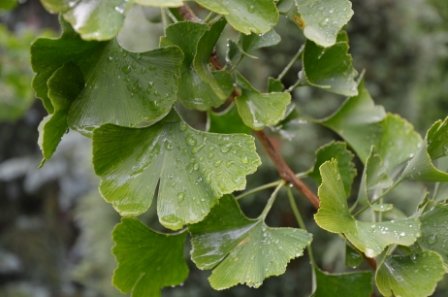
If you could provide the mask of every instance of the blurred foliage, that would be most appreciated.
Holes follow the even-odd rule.
[[[41,171],[36,168],[40,155],[37,146],[37,126],[43,115],[41,106],[37,103],[17,122],[0,124],[0,228],[0,297],[72,297],[121,296],[110,284],[112,270],[115,265],[111,252],[111,232],[118,215],[98,196],[90,165],[90,146],[88,140],[67,134],[55,157]],[[354,64],[358,70],[366,69],[367,86],[378,103],[408,118],[421,131],[426,130],[433,121],[446,115],[448,111],[448,0],[352,0],[355,14],[348,28]],[[23,115],[32,102],[31,75],[28,52],[30,43],[37,35],[37,28],[56,23],[56,18],[44,13],[37,0],[31,0],[8,12],[0,12],[0,20],[9,26],[0,28],[0,122],[13,120]],[[195,270],[183,287],[165,291],[166,296],[208,297],[217,296],[307,296],[311,289],[305,284],[311,273],[305,264],[308,259],[304,257],[291,263],[287,274],[279,278],[270,279],[258,290],[240,287],[221,292],[211,291],[206,279],[209,274]],[[266,89],[266,77],[276,77],[303,41],[295,24],[284,18],[276,30],[283,39],[275,48],[261,49],[251,54],[259,59],[248,58],[239,66],[256,86]],[[288,128],[278,135],[289,140],[283,142],[282,152],[298,172],[308,169],[313,162],[315,149],[330,140],[331,133],[304,121],[284,124]],[[118,41],[128,50],[144,51],[155,47],[162,30],[157,11],[149,9],[142,11],[134,9],[127,19]],[[323,116],[333,111],[344,98],[304,87],[297,90],[294,97],[300,107],[295,113]],[[323,231],[311,224],[308,228],[327,246],[332,246],[331,253],[323,254],[319,247],[324,245],[316,241],[315,252],[321,268],[336,272],[345,268],[345,246],[339,238]],[[273,225],[294,226],[294,220],[288,209],[286,199],[280,199],[268,222]],[[278,179],[274,169],[266,166],[249,179],[249,188]],[[257,215],[269,193],[261,193],[244,201],[242,206],[249,215]],[[399,188],[394,195],[403,200],[403,206],[409,206],[409,196],[423,194],[418,186]],[[185,110],[186,119],[196,127],[204,127],[203,117]],[[448,280],[444,281],[434,296],[448,296]],[[298,71],[292,71],[286,78],[287,86],[296,81]],[[307,219],[311,218],[312,210],[305,204],[299,205]],[[0,0],[0,9],[12,8],[13,0]],[[224,39],[218,52],[224,57],[228,41]],[[231,30],[225,33],[228,38],[235,38]],[[147,222],[154,223],[154,219],[148,215]]]

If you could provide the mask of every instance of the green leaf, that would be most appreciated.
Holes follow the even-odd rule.
[[[0,10],[11,10],[16,7],[16,6],[18,3],[18,1],[16,0],[2,0],[0,3]]]
[[[416,241],[420,234],[420,224],[417,219],[407,219],[375,223],[356,220],[350,213],[347,202],[347,197],[341,175],[338,168],[338,164],[336,160],[332,160],[324,163],[320,168],[322,183],[318,191],[318,195],[320,199],[320,206],[318,212],[314,216],[317,224],[322,228],[333,233],[341,233],[357,248],[369,257],[374,257],[380,254],[388,245],[395,244],[409,246]]]
[[[421,216],[422,232],[422,236],[419,240],[419,244],[423,247],[430,250],[434,251],[438,253],[442,256],[444,260],[446,265],[448,265],[448,227],[448,205],[437,205],[431,210],[425,213]]]
[[[209,71],[209,62],[214,46],[220,35],[225,22],[220,21],[210,28],[206,25],[197,23],[187,22],[180,22],[170,25],[166,30],[166,36],[161,39],[161,46],[177,46],[184,52],[184,62],[181,68],[181,76],[179,88],[181,91],[178,95],[182,104],[191,109],[207,110],[222,105],[232,92],[233,88],[233,83],[230,74],[225,71]]]
[[[39,138],[38,142],[42,152],[44,160],[49,160],[54,153],[63,136],[67,131],[69,129],[67,121],[67,117],[71,103],[77,96],[84,86],[84,82],[82,78],[82,74],[77,66],[69,63],[62,66],[52,74],[48,81],[48,98],[50,99],[53,110],[53,113],[47,116],[39,125]]]
[[[296,0],[297,8],[301,18],[301,23],[303,27],[306,38],[324,47],[329,47],[335,44],[338,33],[348,22],[353,15],[353,11],[351,7],[351,2],[347,0]]]
[[[165,287],[179,285],[187,278],[189,270],[184,257],[184,249],[186,233],[175,235],[161,234],[147,228],[146,226],[136,219],[124,218],[115,228],[113,232],[113,239],[115,243],[113,250],[117,263],[117,267],[114,273],[113,280],[114,285],[123,293],[131,293],[131,297],[154,297],[161,296],[161,289]]]
[[[56,131],[57,135],[41,135],[44,157],[48,159],[57,147],[59,137],[66,129],[66,125],[85,134],[90,134],[93,129],[103,124],[108,123],[129,127],[140,127],[150,125],[167,115],[177,99],[177,89],[182,53],[176,48],[165,48],[139,54],[127,52],[120,47],[116,41],[104,42],[90,42],[82,40],[73,32],[68,29],[59,39],[39,39],[32,46],[32,64],[36,74],[33,84],[37,94],[42,100],[49,113],[55,113],[54,99],[49,98],[51,93],[59,95],[58,101],[64,101],[63,113],[60,106],[58,115],[51,121],[46,121],[42,126],[42,133],[52,133]],[[70,88],[61,92],[58,85],[50,83],[50,79],[59,83],[71,83],[66,81],[71,78],[82,82],[83,88]],[[69,74],[59,71],[63,66],[69,64],[73,71]],[[53,139],[49,143],[45,143],[45,139]],[[112,77],[115,83],[110,83]]]
[[[244,123],[249,127],[255,130],[260,130],[268,126],[272,126],[280,122],[285,116],[286,111],[291,101],[291,95],[287,92],[282,92],[262,93],[255,89],[243,76],[239,75],[238,79],[238,83],[241,88],[241,94],[236,99],[236,104],[239,113]]]
[[[254,34],[248,35],[240,34],[240,37],[237,43],[229,40],[228,47],[227,60],[232,61],[237,65],[243,56],[243,55],[252,58],[258,58],[252,55],[253,52],[259,49],[274,46],[280,43],[281,37],[274,29],[264,34]]]
[[[261,162],[256,152],[253,136],[240,134],[222,135],[197,131],[187,126],[176,113],[172,113],[156,125],[142,129],[133,129],[107,125],[95,130],[93,138],[94,163],[95,171],[101,178],[100,191],[122,216],[135,216],[144,213],[152,203],[152,197],[159,182],[157,209],[160,222],[166,227],[175,230],[185,225],[201,221],[223,195],[238,190],[243,190],[246,185],[245,176],[254,172]]]
[[[222,198],[218,204],[204,221],[189,227],[192,237],[192,259],[200,269],[214,269],[209,279],[212,287],[218,290],[225,289],[240,284],[246,284],[252,287],[259,287],[266,278],[283,274],[289,261],[302,255],[304,249],[311,241],[312,235],[300,229],[286,228],[270,228],[260,219],[255,220],[247,218],[241,211],[235,199],[229,195]]]
[[[440,170],[434,165],[434,161],[440,158],[448,156],[448,117],[444,121],[440,120],[434,123],[432,127],[428,131],[425,140],[415,153],[415,157],[411,159],[404,171],[403,175],[415,180],[420,180],[432,182],[448,182],[448,173]]]
[[[224,15],[229,24],[233,26],[237,30],[245,34],[255,33],[258,34],[262,34],[268,32],[277,24],[279,17],[279,13],[273,0],[256,0],[258,1],[250,0],[251,1],[243,0],[194,0],[200,5],[210,10],[219,14]]]
[[[133,0],[135,1],[135,3],[147,6],[166,7],[179,7],[183,5],[184,4],[183,1],[185,0]]]
[[[360,272],[336,274],[331,274],[315,269],[316,283],[316,290],[312,296],[313,297],[331,297],[335,296],[335,293],[340,296],[361,297],[367,297],[371,296],[373,290],[372,285],[372,272]]]
[[[307,81],[310,85],[338,94],[346,96],[354,96],[358,95],[356,78],[357,73],[352,64],[352,58],[349,52],[348,38],[346,32],[341,32],[338,36],[337,42],[329,48],[324,48],[309,40],[306,42],[304,52],[302,56],[304,73]]]
[[[108,40],[113,38],[117,35],[123,24],[126,13],[133,4],[133,1],[121,0],[110,0],[106,1],[98,0],[81,0],[77,1],[69,0],[42,0],[42,3],[46,9],[53,13],[62,13],[64,17],[83,38],[87,40]]]
[[[316,154],[316,158],[314,166],[312,170],[308,175],[314,179],[318,185],[322,182],[320,174],[319,168],[324,162],[329,161],[333,158],[337,160],[338,168],[341,174],[344,185],[344,188],[348,196],[351,190],[351,186],[355,177],[356,177],[357,173],[353,160],[354,156],[352,152],[347,149],[346,143],[342,142],[332,142],[319,148]]]
[[[388,256],[380,266],[376,273],[376,283],[379,290],[384,296],[420,297],[431,296],[435,289],[438,282],[442,279],[445,272],[443,266],[442,258],[436,253],[429,251],[425,251],[417,254]]]
[[[209,112],[208,115],[208,132],[228,134],[237,133],[251,134],[251,129],[244,124],[241,119],[239,115],[236,107],[233,105],[222,113]]]

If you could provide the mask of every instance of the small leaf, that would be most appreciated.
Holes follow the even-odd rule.
[[[384,296],[423,297],[430,296],[434,291],[438,282],[442,279],[445,273],[442,259],[437,253],[429,251],[425,251],[417,254],[407,255],[395,255],[387,257],[377,270],[376,275],[376,283],[379,290]]]
[[[233,84],[232,79],[229,73],[225,71],[210,71],[208,64],[211,55],[215,44],[220,35],[225,23],[220,20],[211,28],[204,24],[188,22],[180,22],[170,25],[166,30],[166,36],[161,39],[161,46],[177,46],[184,52],[184,61],[181,70],[181,76],[179,88],[181,91],[178,95],[182,104],[188,108],[202,110],[206,110],[222,105],[231,93],[233,89]]]
[[[448,173],[440,170],[434,165],[434,161],[443,157],[448,156],[448,117],[444,121],[440,120],[434,123],[432,127],[428,131],[425,140],[414,155],[415,155],[410,161],[404,171],[403,175],[411,179],[433,182],[448,182]]]
[[[228,134],[237,133],[251,134],[251,129],[244,124],[241,119],[239,115],[236,107],[233,105],[222,113],[209,112],[208,116],[209,116],[208,126],[209,128],[207,132]]]
[[[363,297],[367,297],[371,296],[373,290],[372,285],[372,272],[360,272],[336,274],[331,274],[315,269],[316,281],[316,290],[312,296],[313,297],[333,297],[337,291],[337,296]]]
[[[422,232],[422,236],[419,240],[419,244],[423,247],[430,250],[434,251],[440,254],[443,258],[447,266],[448,264],[448,205],[437,205],[431,210],[425,213],[421,216]]]
[[[333,142],[320,147],[316,153],[316,158],[314,166],[312,170],[308,175],[314,179],[318,185],[322,182],[321,178],[319,168],[323,163],[332,159],[336,159],[344,184],[344,188],[348,196],[350,194],[351,186],[355,177],[356,177],[357,173],[353,160],[354,156],[352,152],[347,149],[346,143],[340,142]]]
[[[114,285],[123,293],[131,293],[131,297],[154,297],[161,296],[161,289],[165,287],[179,285],[187,278],[189,270],[184,257],[184,249],[186,234],[172,235],[157,233],[149,229],[139,221],[134,219],[124,218],[115,228],[113,232],[113,239],[115,243],[113,250],[117,263],[117,267],[114,273],[113,280]]]
[[[249,127],[255,130],[260,130],[267,126],[273,126],[282,120],[285,116],[286,111],[291,101],[291,93],[285,92],[261,93],[252,86],[241,74],[238,78],[238,82],[241,88],[241,94],[236,99],[236,104],[239,113],[244,123]]]
[[[203,0],[194,0],[200,5],[210,10],[219,14],[224,15],[229,24],[233,26],[237,30],[245,34],[255,33],[258,34],[262,34],[269,31],[277,24],[279,17],[279,13],[273,0]]]
[[[407,219],[375,223],[360,221],[356,220],[349,212],[347,201],[347,196],[341,176],[339,172],[338,165],[336,160],[331,160],[324,163],[320,168],[322,183],[319,188],[318,193],[320,200],[320,206],[318,212],[314,216],[317,224],[322,228],[330,232],[337,233],[341,233],[357,248],[369,257],[374,257],[380,254],[388,245],[395,244],[407,246],[411,245],[416,241],[420,234],[420,223],[415,219]]]
[[[241,59],[243,55],[252,58],[258,58],[252,55],[253,52],[259,49],[273,46],[279,44],[281,40],[281,36],[274,30],[272,30],[262,35],[258,34],[253,34],[249,35],[241,34],[237,44],[233,41],[229,41],[228,45],[229,45],[227,56],[227,60],[233,62],[237,64]]]
[[[263,221],[250,219],[244,215],[233,197],[225,196],[204,221],[189,227],[192,237],[193,249],[191,253],[192,259],[200,269],[214,269],[209,279],[212,287],[218,290],[229,288],[238,284],[246,284],[252,287],[259,287],[266,278],[283,274],[289,261],[302,255],[305,247],[311,242],[312,235],[302,230],[290,228],[270,228]]]
[[[102,178],[100,189],[106,200],[110,202],[122,216],[136,216],[145,212],[152,203],[152,197],[159,182],[157,209],[160,222],[166,227],[175,230],[185,225],[201,221],[223,195],[238,190],[244,190],[246,183],[245,176],[254,172],[260,164],[260,160],[256,152],[254,140],[252,136],[242,134],[222,135],[197,131],[187,126],[176,113],[172,113],[156,125],[142,129],[132,129],[109,125],[96,129],[93,137],[94,165],[96,173]]]
[[[301,19],[301,23],[303,27],[305,36],[319,45],[325,47],[329,47],[335,44],[338,33],[348,22],[353,15],[353,11],[351,7],[351,2],[347,0],[296,0],[297,9]]]
[[[310,85],[321,88],[330,92],[346,96],[355,96],[358,94],[357,87],[357,83],[355,80],[357,73],[352,64],[352,58],[348,51],[349,47],[347,33],[341,32],[336,43],[328,48],[321,47],[313,42],[308,40],[306,43],[304,52],[302,56],[304,73],[306,79]]]

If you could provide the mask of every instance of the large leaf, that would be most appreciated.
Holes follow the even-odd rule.
[[[346,143],[340,142],[332,142],[319,148],[316,154],[316,158],[314,166],[310,171],[308,175],[312,177],[319,185],[322,181],[319,169],[322,164],[332,159],[336,159],[339,169],[339,171],[342,177],[346,193],[349,194],[351,190],[351,186],[355,177],[356,177],[357,173],[353,160],[354,156],[352,152],[347,149]]]
[[[110,123],[130,127],[139,127],[149,125],[159,120],[168,114],[177,98],[177,89],[182,53],[175,47],[161,49],[139,54],[128,52],[121,48],[116,41],[104,42],[88,42],[81,39],[73,32],[68,27],[59,39],[39,39],[32,46],[32,64],[36,75],[33,83],[37,94],[43,101],[45,107],[51,113],[55,112],[55,101],[64,101],[64,113],[59,112],[57,116],[59,124],[49,121],[42,125],[41,134],[50,134],[41,136],[44,141],[42,147],[46,160],[50,157],[57,145],[60,137],[67,129],[65,120],[70,127],[89,135],[93,129],[105,123]],[[61,92],[59,84],[70,84],[69,80],[83,81],[83,88],[69,88]],[[66,73],[61,70],[66,65],[71,65],[72,72]],[[110,82],[111,77],[115,79],[113,85]],[[53,95],[61,98],[49,98]],[[51,83],[50,78],[58,83]],[[45,139],[52,140],[45,144]]]
[[[215,207],[207,218],[202,222],[189,227],[192,237],[193,249],[191,253],[192,259],[200,269],[213,269],[209,280],[213,288],[220,290],[234,286],[241,283],[253,287],[259,287],[266,278],[283,274],[289,261],[302,255],[305,247],[311,242],[312,235],[302,230],[290,228],[270,228],[260,219],[255,220],[247,218],[241,211],[235,199],[229,195],[220,200],[219,204]]]
[[[166,228],[179,229],[184,225],[201,221],[223,195],[238,190],[244,190],[246,183],[245,176],[254,172],[260,164],[260,160],[256,152],[254,140],[252,136],[242,134],[222,135],[197,131],[189,127],[173,112],[162,121],[152,127],[141,129],[132,129],[109,125],[96,129],[93,136],[94,156],[93,161],[96,173],[101,177],[100,189],[103,195],[123,216],[135,216],[143,213],[149,208],[158,183],[158,200],[157,209],[160,221]]]
[[[372,285],[372,272],[360,272],[337,274],[329,274],[317,269],[315,270],[316,280],[316,290],[312,296],[313,297],[333,297],[337,291],[337,296],[363,297],[367,297],[371,296],[373,290]]]
[[[231,93],[233,88],[232,81],[230,74],[224,71],[211,71],[209,68],[209,60],[215,45],[225,25],[225,21],[219,21],[210,28],[207,25],[189,22],[180,22],[173,24],[166,29],[166,36],[162,38],[161,43],[164,46],[170,46],[174,45],[180,48],[184,54],[184,62],[181,71],[181,76],[179,89],[183,91],[179,93],[179,100],[188,108],[203,110],[208,110],[213,107],[218,107],[226,100]]]
[[[199,4],[212,11],[225,16],[226,20],[237,30],[245,34],[255,33],[262,34],[271,30],[278,23],[279,14],[276,6],[273,0],[198,0],[194,0]]]
[[[301,19],[300,24],[303,27],[305,36],[319,45],[326,47],[334,45],[339,31],[346,25],[353,15],[353,11],[351,8],[351,2],[348,0],[296,0],[297,9]]]
[[[347,33],[341,32],[336,43],[328,48],[324,48],[309,40],[306,42],[304,52],[302,57],[303,61],[303,68],[306,79],[310,85],[318,87],[334,93],[346,96],[354,96],[358,95],[357,84],[355,80],[357,73],[352,64],[352,58],[348,51],[349,47]]]
[[[113,232],[113,239],[115,243],[113,251],[117,261],[117,267],[114,273],[113,280],[114,285],[123,293],[131,293],[131,297],[154,297],[161,296],[161,289],[165,287],[179,285],[188,277],[188,267],[184,258],[184,246],[186,237],[186,233],[176,235],[160,234],[149,229],[139,221],[134,219],[124,218],[115,228]]]
[[[413,297],[424,297],[432,295],[438,282],[442,279],[445,273],[441,257],[436,253],[429,251],[425,251],[420,253],[409,255],[395,255],[387,257],[378,269],[376,273],[376,283],[379,290],[386,297],[392,296]]]
[[[114,38],[118,33],[122,26],[127,13],[134,3],[150,6],[169,7],[174,7],[183,5],[183,0],[109,0],[105,1],[101,0],[42,0],[42,3],[46,9],[53,13],[61,13],[64,17],[85,40],[108,40]]]
[[[287,108],[291,101],[291,95],[287,92],[282,92],[262,93],[255,89],[243,76],[239,75],[238,79],[238,83],[241,88],[241,94],[235,98],[238,111],[244,123],[249,127],[255,130],[260,130],[268,126],[272,126],[280,122],[285,116]]]
[[[380,254],[388,245],[395,244],[409,246],[413,244],[420,235],[420,224],[417,219],[408,219],[375,223],[356,220],[349,212],[347,201],[347,194],[338,167],[337,160],[332,160],[324,163],[320,168],[322,183],[319,188],[318,193],[320,200],[320,206],[318,211],[315,215],[315,220],[320,227],[330,232],[343,234],[353,245],[369,257],[374,257]]]
[[[419,240],[419,244],[424,247],[431,250],[438,252],[443,258],[447,266],[448,264],[448,205],[438,205],[431,210],[425,213],[421,216],[422,230],[422,236]]]

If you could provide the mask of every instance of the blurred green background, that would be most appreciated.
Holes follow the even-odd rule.
[[[41,169],[36,169],[40,159],[37,128],[45,113],[40,102],[34,98],[31,88],[32,73],[29,63],[29,45],[38,36],[56,36],[58,29],[57,17],[44,12],[38,0],[0,0],[0,297],[74,297],[121,296],[111,285],[111,276],[115,264],[111,252],[110,232],[119,218],[97,193],[97,182],[91,167],[90,140],[71,132],[66,135],[54,158]],[[354,16],[348,28],[354,62],[357,69],[366,71],[367,86],[378,103],[385,105],[389,111],[399,113],[415,125],[419,132],[425,131],[432,122],[448,115],[448,0],[353,0]],[[207,283],[207,272],[200,272],[192,267],[192,273],[182,288],[166,289],[163,296],[308,296],[311,289],[310,270],[307,257],[303,257],[289,264],[288,272],[283,276],[267,280],[259,290],[238,287],[222,292],[212,292]],[[240,66],[256,85],[262,86],[269,75],[277,75],[304,41],[298,29],[285,18],[276,29],[282,37],[280,46],[260,51],[258,60],[248,60]],[[284,139],[282,150],[294,169],[300,171],[312,166],[315,148],[335,138],[331,133],[302,121],[288,123],[281,134]],[[155,47],[161,30],[156,10],[134,10],[127,21],[119,40],[124,47],[139,51]],[[344,270],[344,244],[337,238],[320,231],[309,221],[309,229],[319,235],[314,248],[322,267],[330,271]],[[294,95],[300,113],[318,116],[328,115],[345,99],[308,88],[299,88]],[[295,225],[285,199],[281,199],[269,219],[273,225]],[[249,179],[249,185],[254,186],[277,179],[276,173],[267,160],[265,167]],[[248,214],[257,214],[265,203],[268,193],[262,193],[245,201],[243,206]],[[409,185],[397,192],[405,205],[409,197],[420,195],[422,188]],[[192,124],[203,126],[203,117],[191,112],[184,114]],[[434,296],[448,296],[448,283],[445,279]],[[286,83],[293,83],[298,75],[296,70],[286,77]],[[312,210],[304,203],[301,208],[309,220],[312,215]],[[156,226],[154,215],[150,213],[144,219],[149,225]],[[225,50],[226,40],[222,40],[222,54]]]

